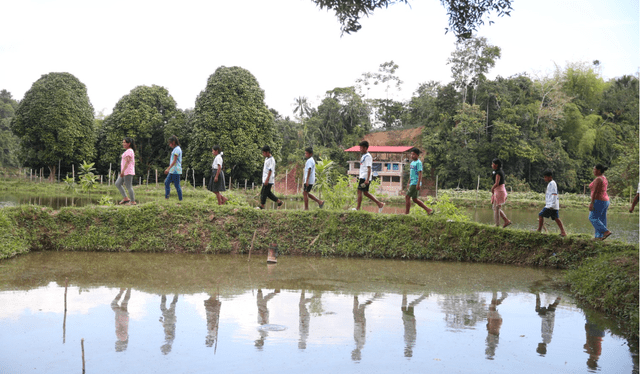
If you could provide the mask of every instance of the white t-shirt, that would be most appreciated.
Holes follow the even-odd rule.
[[[369,167],[372,167],[372,158],[371,156],[368,152],[361,156],[359,174],[359,178],[362,179],[367,179],[369,175]]]
[[[637,193],[640,193],[640,184],[639,182]]]
[[[314,184],[315,182],[315,167],[316,163],[313,157],[310,157],[306,162],[303,175],[303,184],[307,184],[307,175],[309,174],[309,170],[311,170],[308,183],[310,184]]]
[[[559,210],[559,206],[558,191],[556,181],[552,180],[548,183],[545,197],[546,203],[545,208],[551,208],[549,209]]]
[[[271,156],[267,158],[266,158],[264,162],[263,173],[262,178],[263,184],[274,184],[275,182],[275,168],[276,164],[275,159]],[[267,182],[266,180],[269,170],[271,170],[271,173],[270,178]]]
[[[222,167],[223,162],[222,158],[223,152],[220,152],[214,159],[214,160],[212,164],[212,169],[217,169]]]

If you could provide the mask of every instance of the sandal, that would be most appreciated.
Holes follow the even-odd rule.
[[[121,200],[118,204],[120,205],[124,205],[130,202],[130,200],[128,199],[124,200],[126,199]]]
[[[608,234],[603,234],[603,235],[601,239],[601,240],[605,240],[606,239],[610,236],[612,235],[612,231],[611,233],[610,230]]]

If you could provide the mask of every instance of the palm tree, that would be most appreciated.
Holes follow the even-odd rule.
[[[303,96],[300,96],[294,99],[294,105],[295,107],[293,113],[296,114],[302,118],[306,115],[307,117],[311,113],[311,109],[308,103],[307,98]]]

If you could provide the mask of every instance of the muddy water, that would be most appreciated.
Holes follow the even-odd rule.
[[[270,372],[353,373],[385,372],[492,373],[588,372],[630,373],[637,369],[637,342],[630,348],[626,339],[618,335],[615,326],[597,313],[580,309],[570,296],[551,287],[561,273],[556,271],[493,265],[375,260],[280,257],[277,264],[267,265],[264,256],[237,256],[81,253],[35,253],[0,262],[0,368],[9,373],[56,373],[81,372],[83,338],[86,373],[133,373]]]

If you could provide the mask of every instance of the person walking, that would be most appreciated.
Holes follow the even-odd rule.
[[[560,234],[563,238],[567,235],[562,222],[559,217],[559,204],[557,184],[553,179],[553,172],[550,170],[546,170],[543,174],[544,180],[548,183],[545,198],[546,203],[544,208],[539,213],[539,223],[537,231],[541,232],[544,222],[544,218],[550,218],[556,222],[561,232]]]
[[[121,167],[120,174],[115,183],[117,188],[121,194],[123,199],[118,203],[121,205],[136,205],[134,193],[132,186],[133,178],[135,174],[135,148],[134,139],[127,137],[122,140],[122,145],[125,150],[121,156]],[[128,192],[129,196],[128,198],[123,187],[123,182]]]
[[[501,209],[506,202],[508,196],[505,185],[505,175],[502,169],[502,161],[496,157],[492,162],[492,170],[491,176],[494,183],[491,189],[492,195],[491,201],[494,214],[494,219],[496,226],[499,226],[501,216],[504,222],[503,228],[505,228],[512,223]]]
[[[221,148],[219,145],[214,145],[212,149],[212,153],[214,156],[214,160],[212,164],[212,173],[209,185],[209,190],[213,192],[217,196],[218,205],[223,205],[229,199],[222,196],[221,192],[223,192],[226,190],[225,185],[225,178],[224,173],[222,169],[223,164]]]
[[[173,149],[170,158],[170,165],[164,170],[164,174],[168,176],[165,179],[165,199],[169,199],[170,193],[170,183],[174,184],[179,201],[182,201],[182,191],[180,185],[180,179],[182,172],[182,152],[178,138],[173,134],[168,140],[168,145]]]
[[[275,160],[271,154],[269,145],[264,145],[261,150],[263,156],[265,159],[263,169],[262,181],[263,183],[260,196],[260,205],[257,209],[264,209],[265,207],[266,199],[268,198],[277,203],[278,207],[282,206],[283,202],[278,198],[275,195],[271,190],[275,182],[275,168],[276,164]]]
[[[589,185],[591,192],[591,201],[589,207],[589,219],[595,230],[595,240],[603,240],[609,237],[613,233],[607,229],[607,212],[609,205],[609,197],[607,193],[608,182],[604,174],[608,167],[606,167],[601,164],[597,164],[592,171],[595,178]]]
[[[411,148],[411,157],[412,161],[410,164],[410,177],[409,188],[405,197],[406,201],[406,214],[410,214],[411,200],[426,211],[428,215],[433,214],[433,210],[429,208],[420,200],[418,198],[422,182],[422,174],[423,168],[422,163],[419,159],[420,150],[416,148]]]
[[[303,178],[304,187],[303,189],[304,209],[309,211],[308,204],[310,198],[318,204],[320,209],[324,207],[324,202],[319,199],[312,194],[311,195],[311,191],[315,182],[316,176],[315,167],[316,163],[313,157],[313,151],[312,147],[305,148],[305,158],[307,158],[304,169]]]
[[[378,212],[382,213],[385,204],[377,199],[369,192],[369,188],[372,176],[372,169],[373,161],[372,157],[368,152],[369,145],[368,141],[363,141],[359,143],[361,156],[357,192],[357,205],[356,210],[360,210],[363,195],[365,196],[375,203],[378,207]]]

